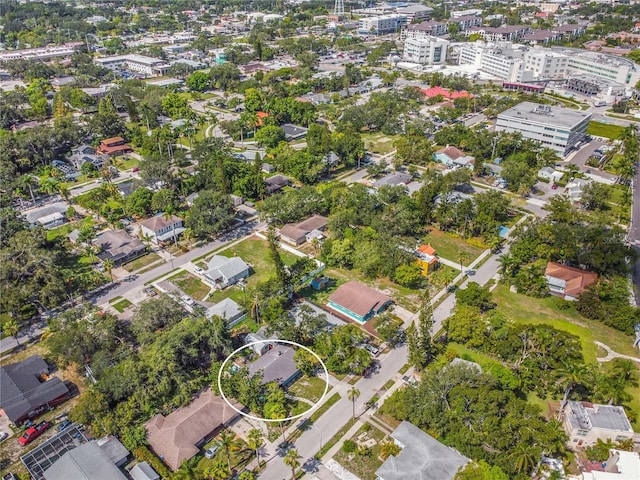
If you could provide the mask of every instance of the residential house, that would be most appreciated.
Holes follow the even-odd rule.
[[[327,218],[320,215],[313,215],[313,216],[304,221],[294,224],[285,224],[280,230],[280,238],[287,243],[297,246],[316,238],[320,239],[324,237],[323,233],[326,229],[327,225]]]
[[[259,72],[263,72],[265,73],[269,71],[268,66],[267,68],[264,64],[257,62],[246,64],[239,67],[242,74],[248,76],[252,76]]]
[[[487,41],[495,42],[516,41],[522,39],[526,35],[532,33],[533,29],[529,26],[525,25],[505,25],[497,27],[472,27],[464,31],[465,35],[479,34]]]
[[[58,202],[30,210],[25,215],[27,222],[32,226],[39,225],[47,229],[54,228],[65,223],[66,221],[66,212],[69,208],[69,204],[65,202]]]
[[[107,230],[94,239],[92,243],[102,251],[97,256],[102,260],[111,260],[114,265],[118,266],[130,261],[142,255],[146,252],[146,246],[137,238],[132,237],[125,230]]]
[[[129,474],[133,480],[161,480],[161,478],[157,472],[145,461],[136,464],[129,472]]]
[[[439,259],[434,248],[430,245],[421,245],[414,252],[417,257],[417,264],[421,267],[421,271],[422,275],[426,276],[438,267],[439,263]]]
[[[106,452],[94,441],[83,444],[64,453],[55,463],[45,470],[43,480],[93,479],[91,480],[126,480],[127,478],[114,463]]]
[[[172,214],[168,219],[162,213],[155,216],[141,221],[140,224],[143,236],[148,236],[154,243],[158,244],[170,240],[172,241],[180,236],[185,230],[182,218]]]
[[[384,186],[397,186],[401,185],[405,186],[410,183],[412,179],[411,175],[399,172],[395,172],[395,173],[387,175],[375,181],[373,185],[376,189]]]
[[[358,322],[363,323],[386,308],[392,301],[390,297],[366,285],[356,281],[350,281],[338,287],[331,295],[328,299],[328,306],[332,309]]]
[[[211,283],[217,288],[222,289],[235,284],[250,275],[250,266],[241,258],[236,256],[231,258],[220,255],[214,255],[208,264],[208,270],[204,273],[203,278]]]
[[[462,455],[456,450],[441,443],[409,422],[403,421],[390,435],[401,450],[397,456],[389,456],[376,472],[377,480],[406,480],[410,479],[423,480],[452,480],[458,471],[467,464],[470,460]]]
[[[538,177],[556,183],[561,180],[564,175],[564,173],[557,171],[551,167],[542,167],[538,172]]]
[[[262,384],[277,382],[281,387],[285,388],[295,381],[301,374],[294,360],[294,356],[295,350],[289,346],[276,343],[256,360],[249,365],[249,371],[252,376],[260,372],[262,375]]]
[[[268,163],[263,163],[262,166],[262,172],[267,173],[272,173],[276,170],[274,166]]]
[[[475,158],[467,155],[459,149],[455,147],[447,145],[445,148],[442,148],[434,153],[434,160],[445,165],[450,168],[458,168],[465,167],[473,171],[475,162]]]
[[[581,473],[581,480],[637,480],[640,476],[640,454],[637,452],[631,452],[614,449],[610,449],[609,454],[609,458],[604,462],[589,462]]]
[[[596,273],[591,272],[553,262],[548,262],[545,272],[545,277],[549,286],[550,294],[559,296],[566,300],[576,300],[580,293],[586,290],[587,287],[597,281],[598,277]]]
[[[278,174],[266,179],[265,183],[267,187],[267,192],[270,194],[274,193],[291,184],[290,179],[282,175]]]
[[[590,181],[582,179],[575,179],[566,184],[564,194],[568,196],[571,201],[576,202],[580,202],[582,198],[582,192],[584,187],[590,183]]]
[[[635,434],[625,412],[624,408],[620,406],[595,404],[587,402],[568,401],[563,410],[563,425],[572,445],[583,448],[593,445],[599,440],[605,441],[610,438],[614,442],[631,439],[636,442],[640,441],[640,436]]]
[[[291,141],[301,139],[305,137],[308,132],[308,128],[291,124],[284,124],[280,126],[285,133],[285,141]]]
[[[67,86],[71,86],[75,84],[77,80],[75,76],[67,76],[63,77],[56,77],[51,81],[51,85],[54,91],[59,91],[62,87]]]
[[[10,364],[0,367],[0,407],[3,413],[14,425],[20,425],[28,419],[35,418],[49,408],[63,402],[70,397],[70,392],[67,386],[57,377],[49,377],[49,367],[40,355],[33,355],[20,362]]]
[[[71,156],[69,158],[69,163],[74,166],[78,170],[80,170],[83,164],[88,162],[94,165],[96,169],[100,169],[104,165],[105,157],[96,155],[94,150],[91,146],[87,145],[81,145],[76,148],[72,150]]]
[[[334,152],[333,151],[329,151],[328,153],[323,156],[322,161],[325,165],[328,168],[332,168],[336,166],[340,163],[340,159],[338,155]]]
[[[122,137],[113,137],[101,141],[96,151],[98,155],[105,155],[116,156],[121,155],[127,153],[131,153],[133,150],[126,142]]]
[[[219,317],[226,322],[229,327],[233,327],[234,326],[246,318],[246,313],[242,307],[233,300],[229,298],[226,298],[207,309],[205,313],[206,318],[210,319],[215,316]]]
[[[250,345],[250,349],[256,354],[260,356],[264,355],[273,348],[273,344],[270,340],[269,342],[266,337],[259,333],[254,333],[250,332],[245,336],[244,345]]]
[[[166,417],[161,414],[156,415],[144,425],[147,431],[147,441],[155,453],[174,471],[178,469],[183,461],[188,460],[198,453],[202,445],[237,418],[238,414],[223,398],[215,395],[210,387],[198,395],[188,406],[177,409]],[[243,406],[233,400],[229,400],[239,410],[243,410]]]

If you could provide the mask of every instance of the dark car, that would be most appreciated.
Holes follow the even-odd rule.
[[[65,419],[59,424],[57,428],[60,432],[64,430],[72,424],[72,423],[69,419]]]

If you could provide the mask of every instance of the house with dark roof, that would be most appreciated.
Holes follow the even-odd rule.
[[[563,299],[572,301],[577,299],[578,295],[587,289],[587,287],[597,281],[598,275],[595,273],[568,266],[553,262],[548,262],[545,272],[545,276],[551,294],[562,297]]]
[[[373,185],[376,189],[384,186],[398,186],[402,185],[406,186],[410,183],[412,179],[411,175],[399,172],[396,172],[385,176],[375,181]]]
[[[636,442],[640,441],[640,435],[635,434],[623,407],[612,405],[603,405],[586,402],[568,401],[563,411],[563,426],[571,442],[580,447],[585,447],[593,445],[599,440],[605,441],[609,439],[616,441],[632,439]]]
[[[170,218],[166,218],[162,213],[155,216],[144,220],[140,224],[143,235],[149,237],[156,244],[174,239],[180,236],[185,230],[183,226],[183,219],[175,215],[171,215]]]
[[[241,280],[248,277],[250,273],[250,266],[240,257],[227,257],[220,255],[214,255],[208,264],[208,270],[203,274],[203,278],[216,287],[221,289],[236,284]]]
[[[51,466],[44,473],[44,480],[62,480],[77,479],[106,480],[126,480],[127,478],[111,459],[106,451],[101,448],[97,442],[92,441],[81,445],[66,452]]]
[[[137,238],[132,237],[125,230],[106,230],[91,242],[101,250],[97,256],[102,260],[111,260],[114,265],[118,266],[130,261],[142,255],[146,252],[146,246]]]
[[[390,435],[401,450],[397,456],[389,456],[376,472],[376,476],[380,480],[452,480],[458,471],[470,461],[456,450],[441,443],[409,422],[403,421]]]
[[[376,314],[384,310],[392,301],[390,297],[366,285],[356,281],[350,281],[340,286],[332,293],[328,299],[328,306],[332,309],[358,322],[363,323]]]
[[[121,155],[127,153],[131,153],[133,150],[126,142],[122,137],[114,137],[102,140],[96,150],[97,155],[105,155],[116,156]]]
[[[284,124],[280,126],[285,131],[285,140],[290,141],[297,140],[303,138],[307,135],[308,129],[304,127],[296,125],[290,124]]]
[[[42,357],[38,355],[34,355],[18,363],[6,365],[0,368],[0,407],[9,420],[16,425],[20,425],[28,419],[36,417],[49,408],[61,403],[70,397],[70,392],[66,385],[57,377],[49,377],[49,367]]]
[[[295,350],[288,345],[274,343],[272,348],[268,349],[256,360],[249,365],[249,371],[252,376],[258,373],[262,373],[262,384],[276,382],[284,388],[292,384],[301,374],[294,360],[294,356]]]
[[[188,406],[177,409],[167,416],[159,414],[150,419],[145,425],[147,432],[147,441],[155,453],[173,470],[177,470],[182,462],[191,458],[199,452],[201,446],[236,419],[239,414],[222,398],[214,394],[210,387],[199,394]],[[244,408],[240,403],[230,400],[233,405],[240,411]]]
[[[270,194],[274,193],[291,184],[291,182],[289,178],[285,176],[279,174],[273,176],[266,179],[265,182],[267,188],[267,192]]]

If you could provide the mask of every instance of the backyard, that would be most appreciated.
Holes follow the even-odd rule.
[[[297,397],[304,398],[314,402],[318,402],[322,396],[326,385],[325,379],[318,377],[310,377],[305,375],[288,388],[288,392]]]
[[[237,444],[230,449],[230,460],[232,471],[241,472],[251,460],[254,455],[254,451],[250,449],[244,440],[236,436],[234,442]],[[220,447],[213,458],[209,459],[203,456],[198,463],[197,468],[199,472],[204,473],[205,470],[213,468],[217,463],[221,462],[227,465],[227,459],[225,449]],[[203,446],[205,451],[209,448],[219,444],[219,439],[217,437]]]

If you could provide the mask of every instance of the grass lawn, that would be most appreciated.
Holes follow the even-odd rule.
[[[258,323],[249,316],[246,318],[232,328],[232,334],[246,333],[251,332],[255,333],[259,330],[260,326]]]
[[[238,442],[238,446],[230,451],[231,466],[232,470],[239,472],[243,470],[253,457],[255,452],[251,449],[248,446],[241,438],[236,436],[236,441]],[[218,462],[222,462],[227,463],[227,459],[225,451],[223,448],[219,448],[215,455],[211,460],[203,456],[197,466],[198,471],[203,472],[207,469],[212,467]],[[218,439],[213,439],[202,448],[205,450],[218,443]]]
[[[624,129],[624,127],[600,122],[591,121],[588,126],[587,134],[592,135],[614,139],[618,139],[620,134]]]
[[[337,402],[339,401],[341,397],[339,393],[336,392],[330,397],[317,409],[313,413],[309,418],[309,422],[314,422],[318,419]]]
[[[313,402],[319,401],[324,391],[326,384],[325,380],[319,377],[312,377],[304,376],[297,381],[287,389],[290,393],[298,397],[307,399]]]
[[[619,331],[598,322],[584,318],[577,313],[572,305],[567,310],[561,310],[558,306],[558,300],[554,297],[549,297],[538,299],[510,292],[509,287],[505,285],[499,285],[493,292],[494,301],[498,304],[498,309],[515,322],[537,324],[543,323],[553,326],[558,329],[575,335],[579,337],[583,348],[583,354],[587,362],[595,363],[597,350],[593,340],[600,340],[615,351],[623,354],[637,356],[632,344],[632,338]]]
[[[377,478],[375,474],[376,470],[382,465],[383,461],[379,458],[380,450],[380,444],[386,436],[385,433],[369,424],[364,424],[351,439],[357,442],[359,436],[366,434],[366,437],[362,436],[363,440],[373,439],[377,442],[371,449],[371,454],[367,456],[358,455],[354,453],[345,453],[342,449],[333,457],[336,461],[363,480],[374,480]]]
[[[366,150],[371,152],[379,154],[386,154],[394,150],[393,144],[398,137],[399,136],[389,136],[382,133],[373,133],[369,134],[362,134],[362,138],[364,142]]]
[[[465,266],[468,265],[484,251],[481,248],[471,245],[461,238],[453,234],[441,231],[437,229],[431,229],[428,235],[423,238],[423,242],[430,245],[436,249],[438,256],[457,263],[459,262],[459,258],[461,251],[468,256],[464,261]]]
[[[203,300],[209,292],[211,288],[195,276],[187,271],[183,271],[167,279],[195,300]]]
[[[161,259],[161,257],[155,253],[149,253],[123,265],[123,267],[126,271],[131,272],[135,271],[139,269],[147,266]]]
[[[128,299],[124,299],[112,305],[118,312],[123,313],[128,307],[132,305],[132,301],[131,303]]]
[[[238,256],[251,266],[251,273],[246,282],[249,287],[266,280],[275,275],[274,266],[269,254],[267,242],[256,238],[252,237],[229,248],[215,253],[230,258],[234,256]],[[226,298],[230,298],[238,303],[244,304],[244,294],[239,286],[232,286],[222,290],[216,290],[210,297],[211,301],[218,302]],[[280,249],[281,258],[286,265],[292,265],[299,257]]]
[[[128,157],[123,157],[120,159],[116,159],[115,161],[115,165],[121,170],[128,170],[135,167],[139,165],[139,160],[135,158],[126,156]]]

